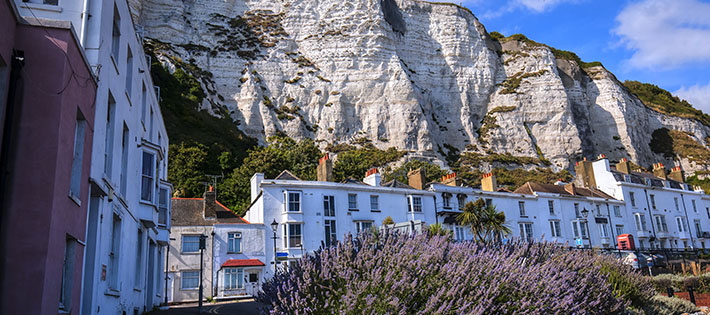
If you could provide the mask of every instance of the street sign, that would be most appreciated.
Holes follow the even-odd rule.
[[[279,260],[287,260],[288,258],[288,252],[277,252],[276,255],[276,259]]]
[[[581,238],[577,238],[579,239],[576,239],[576,245],[578,246],[582,246],[583,244],[583,243]]]

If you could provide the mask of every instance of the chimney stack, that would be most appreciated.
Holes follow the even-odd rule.
[[[616,165],[616,170],[622,173],[626,174],[630,174],[631,170],[629,161],[625,158],[622,158]]]
[[[410,170],[407,175],[408,177],[408,182],[409,186],[419,190],[423,190],[426,182],[426,173],[424,169],[423,168],[419,168],[415,170]]]
[[[672,168],[668,176],[669,178],[678,182],[684,183],[684,177],[683,172],[680,166],[677,166]]]
[[[456,176],[456,172],[448,174],[444,176],[443,176],[441,181],[442,183],[443,184],[451,186],[458,186],[458,182],[459,183]]]
[[[483,176],[481,180],[481,189],[484,191],[488,191],[492,192],[497,191],[498,187],[497,188],[497,183],[495,175],[491,172],[489,173],[483,174]]]
[[[209,190],[204,192],[203,197],[203,214],[205,219],[211,218],[212,219],[216,219],[216,195],[214,189],[210,184]]]
[[[320,157],[319,163],[317,167],[317,181],[332,181],[333,166],[332,162],[329,158],[329,154],[327,152],[321,159]]]
[[[368,170],[364,179],[363,182],[371,186],[380,186],[381,182],[381,176],[377,168],[373,168],[369,170]]]
[[[653,166],[653,175],[662,179],[665,180],[667,179],[666,172],[665,168],[663,164],[659,162],[660,163],[654,163]]]
[[[596,183],[592,163],[585,158],[581,161],[578,161],[575,166],[575,178],[574,182],[579,186],[589,188],[596,188]]]
[[[564,185],[565,192],[566,191],[572,195],[576,195],[576,188],[574,183],[571,183]]]
[[[600,154],[597,156],[597,160],[599,160],[606,159],[606,158],[605,154]]]

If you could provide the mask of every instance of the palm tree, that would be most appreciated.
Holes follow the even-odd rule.
[[[483,199],[480,198],[474,202],[469,202],[465,205],[462,213],[458,215],[456,219],[459,225],[469,226],[475,239],[482,242],[493,241],[498,242],[502,240],[502,236],[511,233],[511,229],[505,225],[505,214],[502,212],[498,212],[494,205],[487,205]]]
[[[450,237],[452,232],[449,230],[443,227],[444,226],[440,223],[435,223],[437,224],[432,224],[427,227],[427,232],[429,236],[445,236]]]

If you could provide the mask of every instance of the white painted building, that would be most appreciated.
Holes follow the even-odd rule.
[[[214,235],[215,251],[213,263],[213,277],[216,282],[216,299],[244,296],[254,296],[261,290],[261,285],[266,278],[266,253],[265,248],[271,237],[271,233],[267,234],[266,227],[262,224],[239,224],[219,223],[214,225]]]
[[[90,194],[83,276],[81,314],[137,314],[151,309],[164,301],[164,251],[169,239],[171,186],[167,181],[168,138],[150,73],[150,68],[126,0],[107,1],[95,0],[72,1],[62,0],[15,0],[20,12],[25,18],[70,21],[98,81],[95,111],[94,137],[90,178]]]
[[[272,264],[276,255],[284,262],[296,259],[323,246],[328,246],[339,240],[348,234],[355,234],[381,225],[388,216],[404,230],[412,229],[419,230],[426,224],[433,224],[436,220],[434,205],[434,193],[421,189],[424,182],[423,174],[417,173],[410,174],[410,183],[418,188],[395,181],[382,183],[380,174],[374,169],[368,172],[363,182],[353,179],[338,183],[329,181],[332,177],[332,163],[326,155],[320,162],[318,169],[318,181],[302,181],[287,171],[282,172],[276,179],[265,179],[263,174],[257,173],[251,178],[251,195],[252,203],[245,216],[247,221],[267,226],[266,237],[266,277],[273,275],[274,268]],[[275,250],[273,241],[274,233],[270,226],[276,222],[276,235]]]
[[[710,236],[707,232],[710,228],[709,199],[701,190],[697,191],[684,182],[682,171],[679,167],[674,167],[669,174],[661,163],[654,165],[653,174],[632,171],[629,162],[623,158],[615,167],[611,167],[608,160],[602,156],[596,162],[582,161],[577,164],[577,174],[587,174],[579,177],[590,187],[596,187],[617,199],[624,201],[631,217],[626,222],[637,242],[637,246],[644,248],[671,248],[675,249],[706,248],[710,247]]]
[[[461,213],[466,203],[481,199],[505,214],[506,224],[511,230],[511,237],[532,240],[542,240],[576,246],[579,239],[583,247],[614,247],[616,235],[627,233],[627,227],[623,222],[626,215],[623,202],[614,199],[602,192],[574,186],[573,184],[559,185],[551,185],[528,182],[513,192],[503,189],[498,189],[494,174],[488,173],[483,176],[481,190],[457,185],[455,174],[451,174],[443,178],[441,183],[431,183],[428,189],[436,194],[436,206],[439,220],[447,229],[452,230],[456,240],[469,240],[473,238],[469,227],[457,225],[455,217]],[[584,209],[588,210],[587,217],[584,217]]]

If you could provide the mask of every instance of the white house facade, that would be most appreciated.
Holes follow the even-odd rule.
[[[107,1],[95,0],[71,1],[16,0],[17,6],[24,18],[70,21],[79,39],[98,82],[95,104],[95,123],[91,127],[94,133],[85,249],[83,265],[81,314],[135,314],[150,310],[164,301],[164,252],[168,243],[170,226],[170,199],[172,187],[167,181],[168,138],[150,73],[150,65],[143,50],[141,37],[137,32],[126,0]]]
[[[263,174],[257,173],[251,179],[252,203],[244,218],[250,222],[267,226],[266,236],[265,257],[267,267],[265,273],[268,278],[274,273],[274,260],[277,255],[279,262],[287,262],[298,258],[323,246],[329,246],[342,239],[346,234],[356,234],[382,225],[384,220],[389,216],[398,228],[420,230],[423,224],[435,224],[434,193],[423,189],[423,174],[411,174],[409,183],[420,187],[416,188],[396,181],[381,183],[381,176],[376,169],[370,170],[362,182],[352,179],[339,183],[329,181],[332,176],[332,164],[327,156],[320,161],[318,168],[318,181],[303,181],[285,170],[276,179],[265,179]],[[272,230],[272,223],[276,230]]]
[[[215,250],[213,262],[213,278],[215,279],[216,299],[250,296],[254,296],[260,291],[261,285],[266,278],[265,268],[266,256],[265,248],[270,239],[271,233],[266,233],[266,227],[262,224],[240,224],[218,223],[213,226]]]

